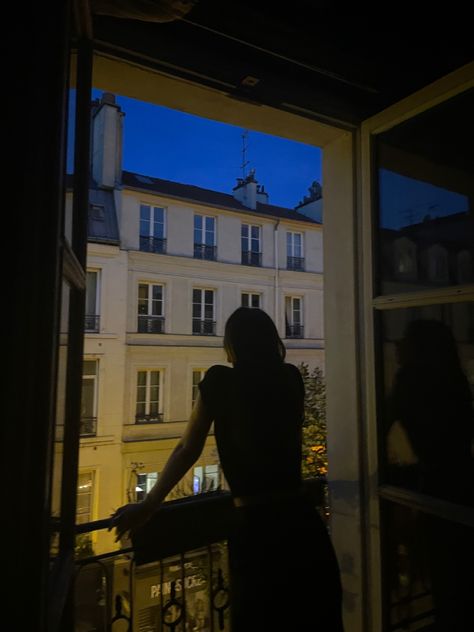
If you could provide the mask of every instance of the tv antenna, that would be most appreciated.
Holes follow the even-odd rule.
[[[242,134],[242,161],[241,165],[242,173],[242,179],[245,180],[246,176],[246,168],[250,162],[247,160],[248,140],[248,131],[249,130],[245,129]]]

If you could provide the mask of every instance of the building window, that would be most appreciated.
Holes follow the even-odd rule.
[[[99,304],[99,271],[89,271],[88,269],[86,279],[86,292],[85,315],[85,331],[89,333],[98,333],[100,325]]]
[[[142,501],[151,490],[157,481],[158,479],[158,472],[152,472],[148,473],[137,473],[137,479],[135,493],[136,502]]]
[[[92,521],[93,496],[94,486],[94,472],[83,472],[78,475],[77,497],[76,518],[76,524],[84,524]]]
[[[285,299],[285,313],[286,335],[287,338],[303,338],[304,331],[303,330],[303,302],[301,297],[295,297],[287,296]]]
[[[241,229],[241,244],[242,264],[246,265],[261,266],[262,264],[261,241],[261,227],[257,225],[242,224]]]
[[[192,407],[193,409],[198,395],[199,389],[198,385],[204,377],[206,370],[204,369],[193,369],[192,374]]]
[[[215,294],[214,290],[204,289],[200,289],[194,288],[193,293],[192,320],[192,333],[195,335],[215,335],[216,324],[215,319]]]
[[[216,221],[214,217],[195,214],[194,217],[194,257],[196,258],[210,260],[216,260],[217,256],[216,237],[215,225]]]
[[[165,223],[165,209],[161,207],[156,207],[143,204],[140,207],[140,250],[155,253],[162,253],[166,252]]]
[[[303,234],[298,232],[287,232],[287,269],[291,270],[304,271],[303,239]]]
[[[137,424],[146,423],[159,423],[163,421],[162,402],[162,371],[158,370],[139,370],[137,374],[136,409],[135,421]]]
[[[138,289],[138,333],[164,333],[164,290],[163,285],[144,283],[140,283]]]
[[[82,389],[81,402],[80,437],[93,436],[97,435],[97,404],[98,382],[98,361],[94,360],[83,360],[83,367]]]
[[[261,296],[259,293],[247,292],[243,292],[241,295],[241,303],[242,307],[261,308]]]
[[[219,490],[221,487],[220,468],[219,464],[215,464],[211,465],[201,466],[194,467],[193,474],[193,494],[196,494]]]

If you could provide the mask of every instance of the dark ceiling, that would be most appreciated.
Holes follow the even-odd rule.
[[[473,60],[474,45],[468,17],[459,15],[454,29],[445,15],[414,23],[412,19],[393,11],[377,21],[360,14],[325,10],[306,0],[294,0],[290,3],[208,0],[199,0],[183,18],[167,22],[151,22],[95,14],[93,21],[93,35],[99,50],[119,51],[123,57],[136,60],[172,74],[223,90],[232,97],[266,104],[344,126],[352,126],[416,90]]]

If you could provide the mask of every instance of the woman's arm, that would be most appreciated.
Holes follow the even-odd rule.
[[[189,421],[183,436],[168,459],[164,468],[158,480],[142,502],[129,504],[118,509],[112,517],[109,529],[116,528],[116,542],[120,539],[122,535],[139,527],[146,523],[159,507],[169,493],[188,471],[199,457],[203,449],[208,432],[212,422],[212,418],[208,412],[199,393]]]

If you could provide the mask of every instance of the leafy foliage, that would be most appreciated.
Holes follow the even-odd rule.
[[[323,372],[319,367],[314,367],[311,371],[306,363],[301,363],[298,367],[302,376],[305,387],[305,418],[303,426],[303,448],[302,471],[304,477],[326,476],[328,467],[326,436],[327,432],[326,417],[326,387]]]

